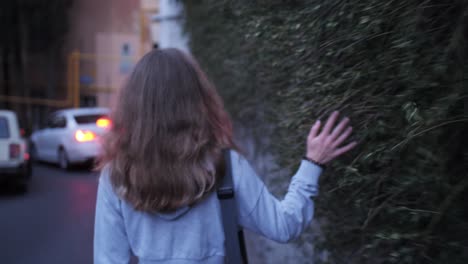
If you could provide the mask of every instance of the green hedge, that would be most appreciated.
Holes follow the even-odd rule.
[[[326,117],[332,109],[338,109],[350,116],[360,145],[353,153],[334,163],[321,180],[321,194],[317,204],[317,217],[327,219],[322,226],[326,240],[319,244],[331,252],[331,263],[468,263],[468,208],[463,201],[468,195],[468,154],[467,150],[468,120],[467,70],[468,6],[464,0],[437,1],[433,0],[329,0],[265,1],[202,0],[185,2],[187,11],[186,28],[191,37],[191,49],[220,90],[233,116],[247,126],[258,128],[260,137],[264,131],[273,131],[270,147],[284,166],[294,167],[303,153],[305,137],[313,120]]]

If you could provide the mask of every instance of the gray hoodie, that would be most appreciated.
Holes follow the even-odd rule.
[[[106,264],[129,263],[131,252],[139,259],[139,263],[146,264],[164,263],[169,264],[193,264],[197,263],[214,264],[223,264],[225,254],[224,243],[225,239],[221,217],[220,204],[215,192],[201,202],[191,207],[185,207],[168,214],[153,214],[136,211],[132,206],[118,197],[114,191],[109,180],[109,171],[105,168],[101,174],[98,190],[96,212],[94,242],[94,264]],[[233,151],[231,154],[235,197],[238,207],[238,221],[242,227],[279,242],[286,242],[298,237],[309,224],[313,216],[314,209],[313,198],[317,195],[319,174],[321,174],[321,168],[307,161],[302,161],[298,170],[292,179],[288,191],[283,200],[279,201],[270,193],[244,157]]]

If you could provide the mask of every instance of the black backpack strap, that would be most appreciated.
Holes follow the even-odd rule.
[[[217,191],[218,198],[220,201],[223,225],[225,237],[226,257],[225,263],[234,264],[248,263],[244,241],[243,232],[239,227],[237,220],[237,210],[236,201],[234,198],[235,194],[234,190],[232,166],[231,159],[231,151],[227,149],[223,151],[225,163],[225,174],[221,185]]]

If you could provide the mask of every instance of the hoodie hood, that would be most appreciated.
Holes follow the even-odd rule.
[[[163,219],[168,221],[172,221],[177,219],[186,213],[190,210],[190,207],[186,206],[178,209],[173,212],[167,213],[157,213],[158,216]]]

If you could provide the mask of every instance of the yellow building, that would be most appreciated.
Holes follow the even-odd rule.
[[[157,32],[157,28],[150,31],[150,17],[159,11],[159,0],[76,0],[70,12],[70,27],[64,51],[69,55],[68,72],[68,85],[73,87],[75,95],[75,101],[74,105],[89,106],[97,105],[102,106],[111,106],[116,90],[122,86],[136,61],[144,54],[152,49],[156,36],[151,36],[151,32]]]

